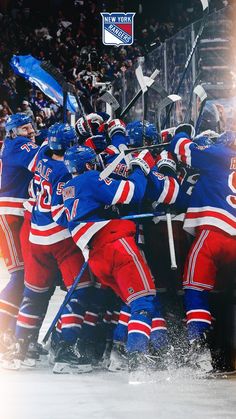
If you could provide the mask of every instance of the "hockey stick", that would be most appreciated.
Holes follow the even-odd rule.
[[[199,42],[204,30],[207,20],[209,12],[209,0],[200,0],[202,4],[203,10],[203,17],[201,25],[197,34],[191,50],[187,58],[184,68],[184,70],[181,77],[176,90],[176,94],[178,94],[181,88],[186,75],[191,62],[194,54]],[[168,110],[162,129],[166,127],[170,114],[173,108],[173,104],[171,104]]]
[[[137,79],[142,91],[142,144],[144,144],[144,132],[145,126],[144,128],[145,114],[145,93],[147,93],[147,86],[145,81],[141,65],[140,65],[136,68],[135,72]]]
[[[44,337],[42,341],[44,344],[47,342],[53,330],[61,316],[62,313],[65,307],[70,300],[72,295],[76,288],[78,284],[88,265],[88,261],[84,262],[80,271],[73,284],[70,289],[67,293],[64,300],[57,313],[53,320]]]
[[[119,117],[122,118],[125,116],[134,105],[141,96],[142,94],[142,89],[140,89],[125,108],[120,114]],[[144,76],[145,83],[147,87],[151,87],[152,83],[154,83],[155,79],[159,73],[159,70],[157,69],[150,75],[152,76],[148,77]]]
[[[180,96],[176,94],[171,94],[169,95],[163,99],[157,107],[157,113],[158,129],[160,133],[161,131],[161,114],[162,110],[168,107],[168,106],[172,106],[173,108],[173,104],[182,99],[181,96]]]
[[[168,236],[169,250],[170,254],[171,268],[172,270],[176,270],[177,268],[176,258],[175,249],[174,239],[173,234],[172,221],[170,213],[168,209],[166,214],[167,228]]]
[[[100,174],[99,177],[102,181],[103,180],[108,177],[114,171],[117,166],[122,160],[126,158],[127,155],[133,152],[137,151],[141,151],[145,149],[147,149],[149,150],[161,148],[166,146],[170,144],[168,143],[164,143],[162,144],[158,144],[150,146],[147,146],[136,148],[125,150],[124,150],[106,167],[105,168]]]
[[[195,130],[197,136],[199,128],[200,127],[201,117],[205,104],[207,100],[207,94],[204,88],[200,85],[199,85],[194,89],[195,95],[196,93],[200,100],[200,107],[197,120],[195,126]]]

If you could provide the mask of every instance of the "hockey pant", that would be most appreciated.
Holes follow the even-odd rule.
[[[18,315],[16,329],[16,334],[17,338],[23,338],[33,336],[37,333],[41,324],[48,302],[50,291],[57,279],[58,271],[58,267],[61,273],[66,287],[69,289],[80,270],[84,262],[82,254],[74,244],[71,238],[65,240],[51,245],[37,245],[30,243],[30,252],[27,258],[25,273],[25,282],[24,297]],[[72,299],[71,304],[66,306],[61,318],[61,328],[64,338],[71,342],[76,340],[80,330],[85,310],[84,306],[78,300],[78,298],[87,298],[86,294],[91,286],[92,282],[88,271],[86,271],[76,289]]]
[[[228,235],[220,230],[216,231],[204,229],[200,229],[197,234],[196,238],[191,248],[186,261],[184,272],[183,286],[185,290],[185,303],[187,322],[188,337],[190,341],[194,339],[199,338],[202,334],[210,329],[212,322],[212,317],[209,304],[209,292],[215,288],[217,271],[224,266],[232,266],[232,272],[236,267],[236,237]]]
[[[135,242],[135,224],[129,221],[112,221],[95,235],[92,241],[89,260],[89,264],[92,271],[99,279],[103,285],[109,286],[131,309],[131,315],[128,327],[128,332],[127,347],[128,351],[146,351],[148,348],[151,331],[152,320],[155,310],[154,298],[156,294],[155,286],[153,282],[151,273],[140,252]]]

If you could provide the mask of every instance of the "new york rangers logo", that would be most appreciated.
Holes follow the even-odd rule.
[[[126,13],[101,13],[102,17],[102,39],[104,45],[113,45],[117,46],[122,45],[129,45],[133,44],[133,21],[135,13],[130,12]]]

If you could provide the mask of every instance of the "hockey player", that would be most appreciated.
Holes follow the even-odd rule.
[[[36,203],[32,212],[31,228],[29,237],[30,247],[25,268],[25,287],[22,301],[17,319],[16,330],[17,345],[5,358],[5,366],[11,368],[17,368],[21,365],[19,361],[24,361],[29,343],[38,332],[50,295],[50,290],[57,277],[59,267],[66,287],[70,288],[84,263],[82,254],[74,243],[67,228],[67,221],[63,206],[62,193],[63,184],[71,178],[63,162],[63,156],[67,148],[76,141],[76,134],[74,129],[66,124],[56,123],[48,131],[48,146],[41,150],[38,156],[34,178],[34,182],[36,189]],[[57,349],[55,360],[54,373],[61,373],[67,372],[74,367],[79,372],[86,372],[91,370],[91,366],[76,352],[75,344],[83,321],[83,315],[86,308],[82,307],[78,299],[85,297],[87,287],[91,286],[91,281],[87,271],[83,276],[70,302],[66,307],[61,317],[62,337]]]
[[[0,350],[4,351],[6,349],[3,341],[9,342],[9,338],[5,337],[7,329],[10,335],[13,333],[24,286],[24,264],[22,256],[20,241],[20,232],[23,221],[23,203],[29,198],[28,189],[29,183],[32,178],[32,172],[34,168],[36,156],[39,148],[34,142],[35,134],[30,118],[24,114],[18,113],[10,116],[6,123],[6,135],[0,156],[0,180],[1,184],[0,191],[0,246],[3,257],[10,276],[10,280],[0,294],[0,339],[2,343]]]
[[[236,185],[235,181],[236,153],[235,138],[226,135],[225,144],[217,144],[209,146],[199,146],[190,140],[192,130],[183,126],[176,130],[176,134],[170,144],[169,150],[174,153],[180,162],[199,170],[200,177],[192,192],[184,223],[185,230],[196,235],[195,240],[190,250],[185,267],[183,281],[187,319],[188,336],[190,344],[190,361],[193,366],[205,372],[210,372],[213,368],[211,356],[207,341],[207,337],[212,321],[209,305],[209,291],[214,289],[217,271],[224,265],[228,264],[235,268],[236,240],[236,228],[235,197]]]
[[[150,163],[141,158],[135,160],[131,165],[138,167],[127,181],[118,181],[108,178],[103,181],[99,180],[99,173],[96,169],[96,154],[90,149],[86,147],[73,147],[65,154],[65,165],[73,175],[73,179],[66,184],[63,195],[68,218],[70,231],[75,242],[84,252],[89,250],[89,264],[92,271],[101,281],[105,285],[109,286],[125,301],[131,306],[131,319],[129,326],[127,348],[130,354],[130,370],[137,368],[144,362],[150,334],[152,314],[154,309],[153,301],[156,291],[148,268],[140,254],[135,242],[135,226],[131,221],[111,220],[106,218],[105,206],[120,204],[127,204],[140,201],[144,195],[146,184],[146,179],[142,171],[148,173],[154,159],[150,159]]]
[[[132,372],[147,360],[147,355],[152,319],[155,313],[154,297],[156,293],[151,274],[139,251],[135,242],[135,225],[132,221],[116,220],[110,219],[111,213],[106,214],[105,207],[111,212],[111,207],[120,204],[139,204],[144,194],[147,181],[142,171],[147,175],[154,164],[154,160],[146,150],[136,158],[130,161],[130,167],[137,167],[132,175],[126,180],[119,181],[109,178],[102,181],[96,168],[96,154],[87,147],[73,147],[65,153],[65,163],[68,169],[73,175],[73,179],[66,184],[63,194],[69,222],[69,227],[75,242],[83,251],[89,252],[89,264],[93,273],[100,279],[102,283],[111,287],[131,308],[131,315],[128,327],[127,349],[129,354],[129,367]]]
[[[143,130],[142,123],[138,121],[128,124],[128,130],[129,134],[127,137],[125,125],[122,120],[116,119],[109,122],[107,128],[107,132],[111,142],[104,152],[106,159],[109,163],[118,155],[119,149],[125,146],[128,147],[132,142],[132,147],[142,145],[143,137]],[[149,207],[154,202],[170,203],[174,202],[178,192],[178,184],[174,179],[162,176],[158,173],[156,167],[148,177],[148,185],[146,190],[145,197],[149,202]],[[152,363],[158,368],[160,367],[160,359],[168,349],[166,323],[161,313],[159,301],[155,301],[155,312],[152,323],[152,331],[150,340],[155,356]],[[111,354],[111,363],[108,370],[115,371],[125,366],[124,358],[125,358],[124,342],[126,337],[124,330],[129,323],[124,324],[123,313],[121,313],[121,318],[114,333],[114,342]],[[110,177],[117,179],[126,179],[129,171],[125,160],[122,160],[114,170]],[[145,123],[146,141],[150,144],[151,141],[156,142],[157,139],[155,127],[147,122]],[[141,238],[141,225],[136,225],[136,240],[138,244],[142,243]],[[127,205],[119,211],[126,216]],[[137,213],[140,212],[140,206],[137,206],[131,210]],[[127,307],[127,314],[131,309]],[[125,310],[123,305],[122,311]],[[129,211],[132,209],[129,206]]]

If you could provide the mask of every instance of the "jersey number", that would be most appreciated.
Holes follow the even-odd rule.
[[[40,188],[39,193],[37,199],[37,206],[38,210],[42,212],[46,212],[50,211],[51,207],[51,187],[50,183],[45,180],[41,180],[40,184]]]
[[[72,220],[76,215],[78,205],[79,201],[79,199],[75,199],[73,203],[73,205],[71,211],[71,213],[68,208],[65,208],[65,210],[68,222]]]

